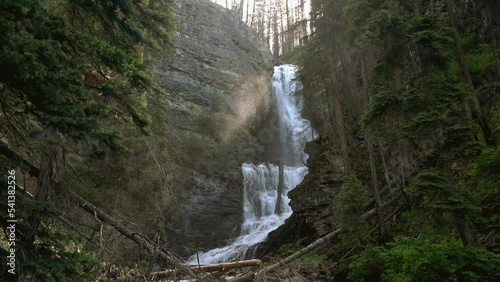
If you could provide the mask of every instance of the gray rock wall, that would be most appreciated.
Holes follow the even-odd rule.
[[[229,238],[238,235],[241,221],[242,186],[241,163],[261,161],[263,149],[249,132],[260,123],[268,110],[271,91],[272,56],[268,48],[260,43],[255,34],[242,23],[237,15],[208,1],[196,0],[175,0],[178,28],[175,37],[175,49],[172,58],[158,64],[155,73],[161,84],[171,95],[165,100],[169,117],[165,129],[168,133],[168,145],[166,149],[171,159],[167,165],[169,188],[174,192],[165,196],[169,206],[163,208],[168,247],[182,255],[192,254],[195,250],[204,250],[224,245]]]

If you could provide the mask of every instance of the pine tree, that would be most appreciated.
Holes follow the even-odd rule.
[[[66,246],[60,244],[60,233],[52,231],[50,222],[52,213],[48,211],[46,200],[56,187],[54,181],[61,168],[55,165],[64,153],[61,149],[62,144],[70,142],[89,144],[93,147],[120,149],[120,129],[135,126],[145,134],[150,118],[146,112],[147,95],[164,95],[165,91],[160,87],[148,70],[151,57],[166,53],[171,46],[172,32],[175,26],[173,17],[168,8],[169,2],[120,0],[102,1],[52,1],[30,0],[26,1],[1,1],[0,6],[0,42],[3,47],[0,53],[0,87],[2,94],[0,105],[3,110],[0,121],[4,135],[2,145],[9,146],[21,152],[28,150],[35,161],[39,162],[40,171],[33,201],[27,201],[25,206],[27,215],[21,219],[18,237],[22,255],[21,277],[46,281],[55,280],[73,280],[71,275],[77,275],[75,268],[46,268],[40,260],[58,260],[79,255],[66,253]],[[18,162],[6,155],[1,155],[1,171],[20,166]],[[46,243],[53,244],[53,248],[43,247]],[[34,139],[39,145],[31,145]]]

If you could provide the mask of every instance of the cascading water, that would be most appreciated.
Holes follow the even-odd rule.
[[[308,156],[303,151],[304,143],[312,139],[313,133],[309,122],[301,117],[300,113],[303,104],[301,97],[293,95],[299,85],[294,79],[296,70],[294,65],[275,66],[273,78],[273,94],[275,99],[276,111],[279,123],[279,133],[279,159],[283,164],[283,190],[278,198],[279,166],[274,164],[252,164],[246,163],[242,164],[243,182],[243,221],[240,235],[228,246],[211,250],[207,252],[195,254],[189,258],[188,264],[207,264],[230,261],[235,259],[240,260],[252,256],[253,246],[264,241],[269,233],[282,225],[292,213],[289,203],[288,192],[296,187],[303,179],[308,172],[305,162]],[[276,211],[276,200],[281,201],[281,209]]]

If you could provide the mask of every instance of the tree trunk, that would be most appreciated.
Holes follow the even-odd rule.
[[[266,267],[255,272],[250,272],[240,276],[227,280],[227,282],[239,282],[254,281],[253,279],[261,274],[271,271],[294,260],[307,253],[326,243],[332,239],[341,232],[344,228],[337,228],[337,229],[318,239],[312,243],[298,251],[274,264]],[[378,211],[375,207],[361,216],[364,220],[365,219],[373,215]],[[398,195],[390,200],[382,204],[381,207],[385,207],[397,201],[400,197]]]
[[[413,11],[414,15],[418,16],[420,13],[420,1],[418,0],[412,0],[413,6]]]
[[[281,214],[281,195],[283,191],[284,185],[284,170],[283,163],[281,160],[279,163],[279,180],[277,190],[277,196],[275,208],[275,214]]]
[[[277,11],[275,8],[273,19],[273,53],[275,57],[278,57],[280,55],[279,52],[280,46],[279,39],[278,22],[277,15]]]
[[[120,233],[138,244],[142,247],[152,252],[157,257],[168,264],[174,265],[178,265],[179,262],[163,251],[157,246],[152,243],[151,240],[140,234],[132,231],[118,223],[119,222],[72,191],[64,187],[59,183],[50,178],[46,180],[50,183],[52,189],[60,195],[64,196],[71,201],[103,222],[107,223]],[[17,160],[25,166],[29,168],[30,175],[39,179],[46,177],[47,179],[46,172],[44,170],[33,165],[7,146],[8,145],[0,141],[0,153],[6,157]]]
[[[468,224],[464,223],[457,223],[457,229],[460,235],[463,245],[469,247],[476,247],[477,245],[474,238],[472,233]]]
[[[287,22],[286,31],[286,52],[290,52],[292,50],[293,42],[293,34],[292,21],[290,13],[289,0],[286,0],[285,4],[286,6],[286,24]]]
[[[301,37],[300,41],[301,46],[303,46],[307,43],[308,39],[307,24],[308,21],[306,19],[305,5],[305,1],[303,0],[301,0],[301,23],[301,28],[300,37]]]
[[[38,169],[38,173],[36,191],[33,199],[38,202],[45,202],[47,199],[50,192],[54,188],[53,177],[53,167],[56,157],[56,153],[53,147],[49,143],[42,149],[42,153],[40,159],[40,168]],[[29,256],[31,247],[35,240],[35,234],[40,223],[40,217],[35,215],[29,215],[28,222],[30,229],[26,234],[23,241],[22,248],[26,260]],[[55,130],[52,128],[48,128],[44,135],[46,141],[51,142],[55,135]]]
[[[263,3],[261,9],[261,16],[259,26],[259,34],[261,35],[260,38],[262,42],[266,43],[266,39],[265,30],[266,30],[265,25],[266,4],[266,0],[263,0]]]
[[[162,279],[175,276],[177,277],[180,275],[194,271],[211,272],[220,271],[224,271],[246,267],[261,266],[262,264],[261,260],[257,259],[253,259],[251,260],[247,260],[232,262],[223,263],[198,266],[183,267],[178,269],[171,270],[161,271],[150,273],[150,279],[156,280],[157,279]]]
[[[370,169],[371,173],[372,185],[373,193],[377,209],[379,228],[379,235],[380,239],[384,239],[386,231],[384,218],[384,214],[381,201],[379,188],[378,187],[378,178],[377,174],[373,149],[373,144],[371,134],[368,128],[365,136],[367,144],[368,149]]]
[[[493,39],[492,40],[492,46],[494,50],[494,53],[497,71],[497,76],[499,76],[500,78],[500,47],[498,41],[498,34],[500,34],[500,29],[498,25],[496,25],[492,32]]]
[[[268,10],[267,33],[265,36],[265,41],[269,47],[270,45],[271,47],[271,35],[272,11],[272,1]]]
[[[65,194],[80,207],[86,211],[93,215],[103,222],[107,223],[123,235],[136,243],[150,252],[155,256],[159,258],[166,263],[172,265],[177,265],[180,263],[164,252],[159,247],[155,245],[146,237],[138,233],[132,231],[125,227],[121,225],[113,218],[100,209],[88,202],[84,199],[72,191],[59,186],[59,191],[61,194]]]
[[[329,64],[330,76],[332,85],[331,86],[331,91],[336,128],[340,144],[340,151],[343,162],[343,169],[346,174],[350,171],[350,163],[348,153],[348,148],[347,139],[344,127],[343,113],[342,108],[340,94],[341,96],[340,87],[340,83],[338,77],[338,71],[335,58],[335,54],[334,49],[331,41],[329,44],[329,50],[327,55]]]
[[[286,51],[287,44],[285,34],[284,20],[283,9],[281,1],[280,0],[279,10],[280,8],[279,14],[280,28],[281,46],[281,55],[285,54],[287,50]]]
[[[240,0],[239,11],[240,17],[243,21],[243,17],[244,13],[243,15],[244,4],[244,0]]]
[[[248,23],[249,13],[249,0],[247,0],[246,11],[246,16],[245,23],[249,24]]]
[[[252,29],[254,25],[254,21],[256,14],[256,4],[257,0],[254,0],[253,3],[253,7],[250,26]]]
[[[401,193],[403,196],[407,204],[412,208],[412,204],[406,193],[406,172],[405,168],[406,154],[403,155],[403,151],[400,140],[398,140],[398,155],[400,174],[400,181]]]
[[[367,145],[371,175],[373,193],[378,212],[379,232],[379,238],[382,239],[385,237],[385,225],[383,208],[381,206],[381,202],[380,193],[378,185],[378,178],[376,168],[374,153],[372,136],[371,131],[369,126],[365,133],[365,138]],[[368,108],[368,102],[371,96],[369,84],[368,74],[365,59],[362,55],[361,63],[362,81],[362,89],[364,93],[365,99],[364,107],[366,112]]]
[[[383,167],[384,169],[384,176],[388,186],[389,191],[393,190],[392,189],[392,186],[390,182],[389,174],[387,165],[386,163],[384,154],[382,145],[380,141],[379,140],[377,141],[379,148],[379,150]]]
[[[484,139],[488,145],[494,145],[495,143],[491,130],[486,120],[483,115],[473,82],[468,63],[465,56],[465,53],[462,47],[458,31],[456,31],[455,34],[455,39],[454,37],[458,57],[458,61],[461,75],[462,81],[470,87],[469,94],[473,107],[475,118],[482,130]],[[449,17],[452,27],[456,27],[456,20],[455,7],[452,0],[447,0],[446,3]]]
[[[397,68],[394,72],[394,88],[397,92],[398,91],[402,90],[403,87],[402,82],[402,72],[400,68]]]

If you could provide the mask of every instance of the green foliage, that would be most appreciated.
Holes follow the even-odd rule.
[[[351,262],[349,277],[351,281],[374,281],[415,282],[455,280],[459,279],[463,281],[497,281],[500,277],[500,256],[481,249],[464,247],[456,240],[452,239],[441,241],[431,237],[420,238],[402,237],[396,237],[394,242],[389,243],[387,247],[372,247],[368,248]]]
[[[145,110],[145,93],[165,93],[147,71],[140,45],[165,50],[171,45],[171,32],[173,28],[173,17],[168,13],[148,7],[146,1],[62,1],[58,7],[68,6],[75,14],[80,13],[80,17],[69,17],[67,13],[59,8],[52,7],[39,0],[31,0],[20,3],[16,1],[1,1],[0,27],[3,31],[0,37],[0,41],[4,47],[0,53],[0,84],[7,93],[7,99],[12,100],[19,110],[31,114],[34,119],[44,127],[52,127],[68,137],[79,139],[90,137],[109,146],[116,146],[115,141],[119,136],[116,127],[111,130],[102,125],[110,120],[120,121],[114,117],[127,113],[137,126],[144,127],[150,122]],[[10,107],[6,113],[9,117],[13,114]],[[150,35],[146,36],[145,28]]]
[[[411,195],[416,202],[416,207],[424,214],[429,214],[429,217],[434,219],[428,223],[432,224],[441,225],[447,221],[451,224],[461,222],[465,222],[474,216],[480,209],[471,191],[459,187],[451,178],[446,176],[440,171],[436,169],[429,169],[421,171],[417,176],[413,177],[410,185],[407,189],[408,194]]]
[[[494,249],[498,242],[496,234],[498,222],[499,172],[500,111],[498,105],[498,75],[495,63],[498,34],[493,30],[486,35],[479,27],[485,24],[472,15],[488,9],[488,4],[465,11],[464,5],[448,1],[457,6],[429,9],[429,3],[416,1],[351,0],[347,1],[313,1],[312,6],[318,17],[313,23],[316,32],[301,54],[301,79],[304,83],[305,109],[315,123],[328,129],[335,126],[331,105],[330,70],[324,57],[332,54],[339,72],[337,86],[342,95],[342,109],[353,107],[356,102],[363,104],[365,109],[346,114],[345,118],[360,121],[363,129],[369,128],[377,139],[374,149],[380,150],[386,162],[384,168],[388,181],[401,178],[410,182],[402,192],[403,182],[393,188],[392,193],[403,193],[409,208],[396,213],[392,222],[387,222],[387,233],[402,236],[414,236],[420,238],[400,237],[386,247],[368,248],[352,265],[353,280],[381,281],[497,281],[500,271],[489,262],[498,263],[498,256],[479,249],[467,249],[451,238],[469,231],[460,227],[470,227],[471,236],[486,247]],[[345,233],[342,241],[350,243],[350,247],[359,242],[366,230],[354,230],[363,221],[358,217],[366,206],[356,201],[355,195],[365,195],[353,179],[347,178],[335,204],[337,223],[359,239],[350,242]],[[358,128],[344,121],[346,132],[354,132],[349,138],[349,154],[352,159],[363,159],[356,153],[364,148],[357,142]],[[491,129],[494,141],[484,140],[485,122]],[[473,98],[477,95],[484,120],[479,120]],[[367,171],[361,162],[352,162],[354,172]],[[335,151],[338,143],[325,143],[326,149]],[[350,195],[345,191],[357,189],[360,193]],[[469,69],[472,85],[468,80],[466,65]],[[380,186],[387,184],[379,177]],[[344,15],[338,15],[342,7]],[[488,24],[496,25],[496,19]],[[351,210],[352,205],[361,208]]]
[[[490,71],[494,64],[494,53],[491,46],[483,43],[474,35],[467,35],[462,38],[461,45],[464,50],[466,59],[472,76],[477,82],[482,83],[482,77],[486,76]],[[460,70],[458,61],[454,60],[450,64],[447,75],[455,81],[459,81],[461,78]],[[455,52],[449,52],[448,56],[452,61],[456,56]]]
[[[307,262],[323,262],[328,260],[328,257],[325,255],[321,255],[310,253],[306,253],[299,258],[300,261]]]
[[[345,244],[351,245],[360,241],[364,237],[368,227],[367,222],[360,216],[366,212],[366,208],[370,200],[367,194],[367,188],[359,181],[355,175],[350,175],[345,178],[339,193],[336,198],[335,206],[337,222],[339,226],[345,228],[340,236],[345,242]]]
[[[488,195],[490,193],[500,192],[500,174],[498,173],[500,170],[500,146],[492,147],[484,148],[479,156],[471,166],[471,173],[474,178],[477,179],[480,192],[484,195]]]
[[[480,156],[478,158],[475,165],[474,170],[475,175],[480,176],[484,178],[490,178],[499,177],[498,173],[500,170],[500,146],[495,146],[497,147],[492,147],[486,148],[482,151]]]
[[[172,46],[172,33],[175,27],[174,17],[170,10],[171,1],[123,0],[96,1],[82,0],[31,0],[21,1],[8,0],[0,2],[0,92],[0,126],[2,133],[2,141],[30,160],[39,162],[41,149],[53,143],[49,138],[57,139],[58,144],[57,157],[51,165],[54,173],[58,178],[76,178],[64,179],[65,184],[72,181],[86,187],[83,194],[90,199],[99,202],[104,198],[101,187],[110,188],[105,181],[91,181],[111,176],[86,175],[100,168],[94,165],[106,156],[109,149],[124,148],[123,136],[147,132],[147,126],[152,122],[147,103],[150,97],[165,95],[165,91],[155,80],[150,71],[152,55],[158,58],[167,54]],[[90,281],[90,269],[96,266],[95,259],[82,251],[83,245],[74,234],[67,231],[56,219],[63,214],[46,204],[26,200],[19,208],[18,240],[22,241],[21,248],[20,270],[25,280],[50,281]],[[69,177],[67,171],[76,168],[82,168],[81,172],[86,178],[73,174]],[[8,160],[5,167],[15,167],[17,162]],[[74,157],[77,161],[62,162],[61,155],[69,159]],[[30,189],[37,185],[30,180],[25,188]],[[46,131],[55,133],[47,139],[42,135]],[[120,185],[120,177],[116,177],[113,184]],[[5,156],[0,156],[3,168]]]
[[[313,37],[306,45],[303,50],[299,55],[298,60],[300,67],[298,73],[298,78],[303,85],[303,89],[295,93],[306,98],[304,104],[302,115],[311,121],[313,125],[323,124],[324,120],[324,115],[326,103],[323,102],[320,95],[325,93],[329,83],[330,79],[328,76],[328,62],[322,56],[318,56],[318,53],[321,49],[320,42],[317,37]]]
[[[445,130],[446,139],[443,148],[449,153],[444,153],[443,156],[449,155],[449,158],[454,160],[461,159],[469,160],[475,157],[481,152],[482,146],[480,143],[473,140],[474,133],[478,131],[478,125],[470,120],[465,120],[458,123],[450,125]]]
[[[349,1],[344,10],[344,12],[350,24],[351,28],[349,31],[352,37],[356,38],[359,42],[364,43],[367,41],[376,41],[381,44],[382,42],[379,37],[383,33],[388,36],[398,30],[397,25],[392,23],[394,14],[392,13],[388,2],[379,0],[374,1],[364,0],[358,0],[356,1]]]
[[[421,171],[418,175],[412,178],[412,182],[407,191],[408,192],[417,197],[422,198],[422,200],[426,202],[441,196],[448,191],[449,187],[448,179],[441,174],[438,170],[434,169],[430,169]]]
[[[297,64],[299,61],[304,52],[303,51],[304,47],[300,46],[294,47],[295,48],[288,52],[287,52],[279,57],[278,60],[280,63],[281,64]]]
[[[463,124],[463,102],[466,96],[466,91],[462,84],[454,84],[442,77],[437,77],[433,79],[429,79],[425,77],[415,77],[412,82],[411,87],[403,91],[383,91],[374,96],[370,101],[369,107],[362,119],[362,125],[365,127],[371,123],[377,122],[379,123],[384,122],[387,117],[395,114],[399,114],[404,122],[401,127],[397,129],[400,136],[408,139],[414,139],[418,136],[429,133],[438,128],[456,127],[458,123]]]
[[[36,202],[25,198],[18,193],[16,200],[16,215],[17,219],[16,230],[16,245],[17,265],[16,270],[19,274],[22,281],[29,281],[33,280],[42,281],[88,281],[92,278],[92,273],[99,265],[94,256],[82,250],[84,247],[84,242],[77,236],[66,230],[57,219],[62,215],[61,211],[56,209],[51,204]],[[33,232],[36,238],[35,242],[28,242],[24,240],[26,233]],[[2,200],[0,203],[2,217],[6,218],[5,212],[7,211],[6,201]],[[28,222],[35,219],[40,221],[39,227],[34,230]],[[6,199],[6,191],[2,189],[1,194],[3,200]],[[6,223],[2,220],[2,227],[4,231],[7,226]],[[21,254],[29,257],[25,260]],[[4,182],[5,178],[0,180]]]
[[[449,63],[449,59],[447,56],[447,51],[453,48],[454,30],[446,25],[446,18],[435,14],[427,14],[424,16],[418,16],[411,18],[411,24],[409,28],[406,32],[409,39],[419,47],[419,55],[422,64],[426,71],[430,71],[432,69],[441,70],[445,70]]]
[[[370,100],[369,110],[365,114],[362,119],[362,125],[365,127],[370,123],[378,119],[382,119],[385,113],[386,113],[392,109],[395,109],[401,105],[405,98],[405,93],[397,91],[385,91],[380,93],[371,99]]]

